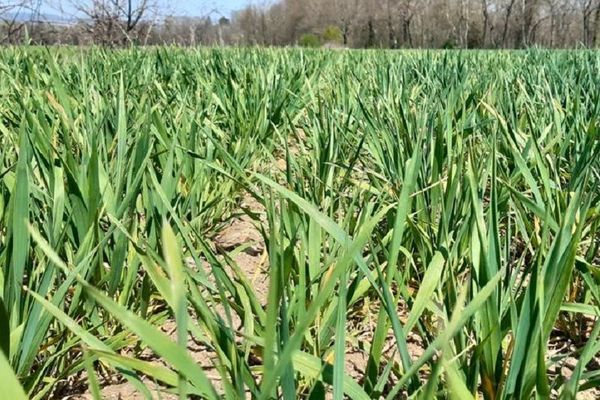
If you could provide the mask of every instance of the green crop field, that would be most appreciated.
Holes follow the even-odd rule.
[[[173,48],[114,50],[61,48],[4,48],[0,58],[0,399],[52,398],[401,399],[587,399],[600,397],[600,194],[600,52],[588,51],[389,51],[320,51],[233,49],[184,50]]]

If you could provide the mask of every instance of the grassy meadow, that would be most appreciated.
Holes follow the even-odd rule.
[[[141,50],[6,48],[0,50],[0,384],[4,399],[108,398],[121,390],[121,398],[291,399],[583,399],[600,397],[600,197],[600,53],[591,51],[396,51],[328,51],[158,48]]]

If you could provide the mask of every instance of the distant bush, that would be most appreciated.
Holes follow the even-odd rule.
[[[299,45],[303,47],[313,47],[311,48],[319,47],[321,43],[320,39],[317,35],[312,33],[310,33],[302,35],[299,41]]]
[[[322,35],[324,42],[329,43],[341,43],[343,39],[342,33],[339,27],[332,25],[326,27]]]
[[[454,49],[457,47],[452,39],[447,39],[442,46],[442,49]]]

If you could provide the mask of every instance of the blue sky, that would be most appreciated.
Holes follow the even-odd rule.
[[[208,11],[216,9],[221,13],[229,17],[232,11],[240,9],[245,6],[253,2],[250,0],[182,0],[178,1],[174,0],[159,0],[159,2],[174,9],[175,12],[192,16],[202,15]]]
[[[266,0],[157,0],[159,6],[168,12],[176,15],[197,16],[203,16],[212,10],[219,11],[214,16],[222,15],[229,17],[233,11],[238,10],[249,4],[264,4]],[[69,5],[80,0],[51,0],[42,2],[42,14],[60,14],[60,4],[64,9],[68,13],[75,9]]]

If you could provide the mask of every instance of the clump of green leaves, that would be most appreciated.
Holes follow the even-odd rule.
[[[9,383],[12,398],[47,398],[68,392],[67,378],[85,376],[91,395],[99,398],[106,373],[121,376],[146,397],[156,396],[148,382],[183,398],[324,398],[330,390],[334,398],[467,398],[506,399],[554,396],[573,400],[579,392],[598,386],[600,374],[594,361],[599,351],[600,108],[598,52],[475,52],[385,51],[317,52],[248,49],[198,50],[167,49],[130,50],[9,48],[0,50],[0,222],[0,380]],[[264,273],[270,285],[265,300],[235,259],[248,245],[230,250],[215,246],[215,237],[230,220],[245,212],[264,237]],[[209,353],[209,366],[194,361],[192,343]],[[360,354],[363,360],[355,374],[348,371],[350,356]],[[250,196],[262,207],[259,213],[239,206]],[[162,329],[170,324],[176,328],[170,337]],[[163,361],[159,364],[148,360],[148,352]]]

